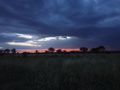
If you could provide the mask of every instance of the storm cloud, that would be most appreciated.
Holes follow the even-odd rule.
[[[0,0],[0,38],[0,47],[8,48],[12,48],[13,44],[15,44],[16,48],[22,49],[26,49],[26,45],[28,45],[30,49],[31,48],[47,48],[51,46],[51,47],[60,48],[78,48],[82,46],[85,46],[89,48],[94,47],[99,45],[103,45],[107,47],[109,47],[113,49],[120,50],[120,41],[119,43],[120,35],[120,8],[119,3],[120,5],[120,0],[111,0],[107,1],[103,0]],[[51,37],[55,39],[50,39],[46,41],[40,41],[42,40],[46,40],[46,38],[51,38]],[[20,37],[21,34],[23,36],[28,35],[25,37]],[[28,38],[28,36],[30,36],[33,38]],[[11,37],[10,34],[14,34]],[[61,39],[60,37],[64,38],[66,39]],[[70,37],[69,39],[65,37]],[[26,44],[25,46],[22,44]],[[36,47],[39,46],[40,44],[40,47]],[[11,41],[12,44],[10,44]]]

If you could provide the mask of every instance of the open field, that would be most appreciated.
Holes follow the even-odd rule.
[[[31,55],[27,57],[23,58],[23,57],[19,55],[15,55],[11,56],[12,55],[2,56],[0,58],[0,90],[120,90],[120,54],[77,54],[59,55],[55,54],[50,55],[45,54],[41,55]]]

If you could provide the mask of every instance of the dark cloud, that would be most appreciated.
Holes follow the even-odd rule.
[[[9,33],[0,33],[0,43],[13,42],[24,42],[28,40],[29,40],[29,39],[22,37],[18,37],[18,35]]]
[[[0,3],[0,33],[16,33],[33,35],[37,37],[38,38],[31,39],[32,40],[48,37],[61,36],[66,36],[77,37],[77,39],[66,40],[65,42],[60,40],[56,41],[52,41],[48,44],[44,44],[48,42],[41,42],[45,45],[42,47],[49,47],[49,45],[56,47],[61,47],[59,46],[75,48],[82,46],[86,46],[90,47],[102,44],[103,45],[110,46],[111,48],[115,48],[120,50],[120,44],[118,40],[120,39],[120,35],[119,37],[120,31],[120,25],[119,27],[120,21],[120,7],[119,5],[120,1],[118,0],[111,0],[107,1],[103,0],[68,0],[18,0],[1,0]],[[18,42],[24,42],[30,40],[30,39],[28,39],[17,37],[11,37],[2,35],[0,39],[0,43],[7,42],[13,42],[11,41]],[[10,45],[6,46],[7,47]]]

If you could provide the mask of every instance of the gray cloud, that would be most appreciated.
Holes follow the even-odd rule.
[[[56,41],[49,43],[49,45],[44,43],[44,48],[49,46],[50,45],[56,47],[60,47],[58,46],[60,45],[64,47],[78,48],[83,45],[86,46],[90,47],[102,44],[103,45],[110,46],[111,48],[115,48],[120,50],[120,46],[119,48],[120,43],[118,41],[120,38],[119,33],[120,35],[120,25],[119,27],[120,21],[120,9],[119,5],[120,1],[118,0],[111,0],[107,1],[103,0],[90,0],[92,1],[86,0],[35,0],[17,0],[19,1],[13,0],[1,0],[0,5],[0,33],[17,33],[34,35],[40,38],[51,36],[68,36],[80,38],[78,39],[71,40],[66,43],[62,41]],[[23,42],[29,40],[23,38],[17,37],[1,36],[0,41],[0,43],[14,41],[18,41]],[[58,43],[60,44],[55,44]]]

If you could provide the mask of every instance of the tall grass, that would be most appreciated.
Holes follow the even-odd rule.
[[[22,56],[18,56],[0,57],[0,90],[119,90],[120,88],[120,54],[79,54],[63,55],[59,55],[55,54],[57,55],[41,55],[37,56],[33,55],[23,58]]]

